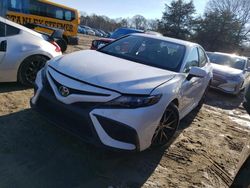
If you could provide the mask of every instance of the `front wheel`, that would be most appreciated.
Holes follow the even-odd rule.
[[[22,84],[26,86],[33,86],[34,82],[35,82],[36,76],[39,70],[43,68],[48,59],[48,58],[45,57],[40,55],[35,55],[27,58],[23,61],[19,69],[18,74],[18,81]]]
[[[175,134],[179,125],[179,112],[177,106],[174,104],[170,104],[165,111],[160,123],[156,130],[152,139],[151,146],[154,147],[159,147],[164,146],[171,141],[171,140]]]

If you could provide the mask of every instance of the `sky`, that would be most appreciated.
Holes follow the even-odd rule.
[[[80,11],[85,13],[90,14],[94,13],[98,15],[103,15],[107,16],[111,18],[121,18],[119,17],[125,18],[132,17],[135,15],[139,14],[149,19],[161,18],[166,4],[170,4],[171,0],[51,0],[51,1],[68,6],[74,8],[78,9]],[[209,0],[193,0],[198,15],[203,14],[206,5]]]

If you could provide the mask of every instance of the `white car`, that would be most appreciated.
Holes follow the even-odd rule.
[[[213,68],[213,78],[210,86],[213,88],[229,94],[232,94],[237,96],[240,92],[246,88],[249,83],[250,79],[250,63],[247,57],[239,56],[232,54],[223,53],[217,52],[207,52],[207,54],[211,62],[211,64]]]
[[[49,42],[49,37],[38,33],[25,27],[8,20],[0,17],[0,82],[14,82],[18,81],[25,85],[32,85],[35,80],[37,72],[43,67],[47,60],[61,55],[62,54],[59,46],[53,41]]]
[[[120,39],[96,51],[91,50],[81,51],[53,59],[39,72],[35,82],[36,86],[35,93],[31,101],[31,106],[51,120],[55,121],[57,125],[88,141],[98,143],[108,147],[124,150],[135,151],[141,151],[153,146],[161,146],[167,144],[174,134],[179,124],[180,120],[200,104],[202,103],[205,94],[212,77],[212,69],[206,54],[200,45],[176,39],[143,34],[134,34]]]

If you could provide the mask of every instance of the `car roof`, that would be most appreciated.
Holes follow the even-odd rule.
[[[205,52],[208,53],[212,53],[222,55],[234,57],[247,59],[247,57],[234,54],[227,53],[219,52]]]
[[[24,31],[29,32],[29,33],[37,36],[41,38],[42,38],[42,35],[41,34],[30,29],[28,29],[28,28],[16,23],[4,18],[0,16],[0,21],[12,26]]]
[[[168,37],[157,35],[151,35],[147,34],[135,33],[136,34],[132,34],[130,35],[141,36],[149,38],[157,39],[169,42],[180,44],[182,45],[191,48],[189,47],[199,46],[201,46],[196,43],[193,43],[191,42],[178,39]]]
[[[122,30],[129,31],[133,31],[141,33],[145,33],[143,32],[145,31],[133,28],[121,27],[119,28],[118,28],[114,31]]]

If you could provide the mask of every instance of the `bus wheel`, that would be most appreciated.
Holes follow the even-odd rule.
[[[55,41],[60,47],[62,52],[65,52],[67,49],[67,42],[63,39],[56,39]]]
[[[45,64],[49,58],[48,58],[44,56],[38,55],[34,55],[25,59],[22,63],[19,68],[18,75],[18,82],[26,86],[33,86],[36,78],[36,76],[39,70],[44,67]]]

